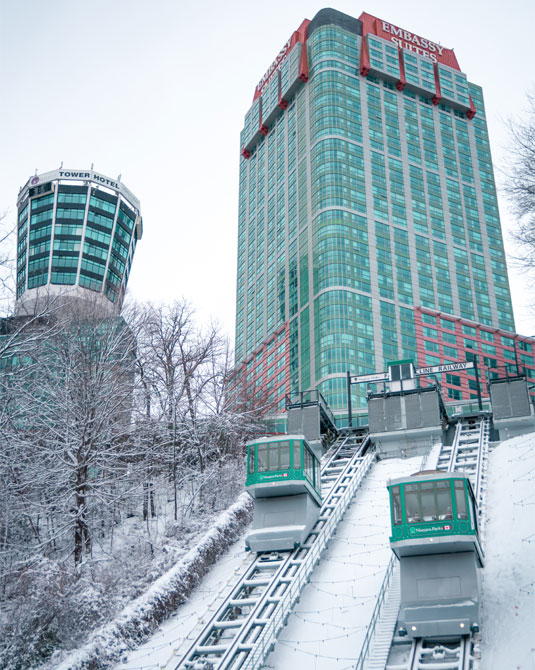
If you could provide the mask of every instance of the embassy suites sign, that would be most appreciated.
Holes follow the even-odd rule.
[[[308,19],[305,19],[298,28],[291,36],[280,50],[273,62],[258,83],[256,87],[253,100],[256,100],[262,93],[274,74],[282,64],[294,46],[299,42],[306,43],[306,38],[307,28],[310,22]]]
[[[289,38],[285,44],[281,49],[277,55],[275,59],[269,68],[260,80],[256,88],[257,92],[261,92],[270,80],[273,74],[279,66],[284,60],[289,52],[292,46],[292,38]]]
[[[381,20],[382,30],[386,33],[388,33],[392,36],[391,41],[395,43],[400,47],[414,51],[419,54],[430,58],[435,62],[439,61],[437,57],[443,55],[444,49],[438,44],[424,38],[421,38],[414,34]]]
[[[441,46],[437,43],[422,37],[388,22],[363,12],[359,19],[362,23],[363,37],[369,33],[381,38],[391,41],[399,47],[413,52],[426,57],[436,63],[441,63],[457,70],[460,70],[454,51]]]

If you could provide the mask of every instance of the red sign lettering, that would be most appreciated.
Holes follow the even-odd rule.
[[[435,62],[441,63],[457,70],[460,70],[454,51],[446,48],[435,42],[417,35],[399,27],[363,12],[359,18],[362,21],[363,37],[369,33],[392,42],[401,48],[409,50],[426,57]]]
[[[288,54],[296,43],[300,42],[304,43],[306,40],[307,28],[310,21],[306,18],[297,30],[291,36],[279,52],[271,65],[259,82],[256,87],[253,100],[255,100],[261,95],[263,90],[269,82],[276,71],[283,62]]]

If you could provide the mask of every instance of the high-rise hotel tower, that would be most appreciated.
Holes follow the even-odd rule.
[[[112,179],[92,170],[60,169],[31,177],[19,192],[18,201],[17,295],[16,314],[22,315],[34,312],[40,302],[59,298],[90,299],[109,313],[119,313],[137,242],[142,237],[142,223],[138,199],[117,179]]]
[[[516,336],[508,281],[481,87],[468,82],[452,50],[391,23],[364,13],[357,19],[327,8],[295,30],[255,89],[253,104],[246,115],[241,144],[237,288],[236,373],[250,399],[256,395],[278,412],[283,409],[285,393],[318,388],[340,416],[347,406],[346,375],[383,371],[388,360],[411,359],[423,366],[477,356],[483,370],[520,361],[533,378],[533,339]],[[443,380],[449,399],[468,399],[476,395],[475,379],[448,374]],[[354,386],[353,407],[366,411],[365,390]]]

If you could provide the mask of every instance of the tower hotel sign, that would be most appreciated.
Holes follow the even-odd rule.
[[[71,171],[58,170],[60,178],[82,179],[83,180],[88,179],[102,183],[104,185],[117,190],[119,189],[119,182],[110,179],[96,172],[92,171],[77,171],[69,170]]]
[[[399,47],[413,52],[428,58],[436,63],[441,63],[457,70],[460,70],[456,57],[453,50],[443,47],[437,43],[425,38],[423,38],[411,32],[363,12],[359,18],[362,23],[363,36],[369,33],[390,41],[394,43]]]
[[[64,169],[61,168],[50,172],[33,176],[27,182],[20,190],[18,198],[19,204],[27,196],[29,188],[42,184],[58,180],[92,181],[120,193],[133,205],[139,209],[140,204],[138,199],[132,193],[119,179],[115,180],[93,170],[86,170]]]

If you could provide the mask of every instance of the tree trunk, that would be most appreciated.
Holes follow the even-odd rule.
[[[85,465],[78,468],[77,473],[77,477],[75,499],[75,510],[76,516],[74,534],[74,562],[78,565],[82,560],[83,552],[89,553],[91,549],[91,541],[87,519],[87,512],[86,497],[88,468]]]

